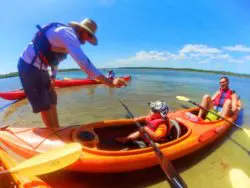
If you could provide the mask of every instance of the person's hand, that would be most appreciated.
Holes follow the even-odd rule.
[[[239,111],[239,109],[237,108],[232,108],[232,112],[235,113]]]
[[[50,85],[51,89],[55,89],[55,79],[53,78],[51,78],[51,87]]]
[[[145,127],[143,126],[139,128],[139,130],[140,134],[144,134],[145,130]]]
[[[139,118],[136,117],[134,118],[133,119],[134,122],[138,122]]]
[[[124,79],[120,78],[115,78],[112,83],[113,83],[113,86],[117,88],[120,88],[124,86],[127,86],[126,81],[125,83]]]

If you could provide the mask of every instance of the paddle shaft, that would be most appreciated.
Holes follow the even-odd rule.
[[[22,100],[23,99],[18,99],[16,100],[11,102],[5,105],[0,108],[0,111],[6,108],[7,107],[11,106],[11,105],[16,103]]]
[[[187,185],[181,177],[176,171],[170,161],[167,160],[167,159],[163,154],[158,147],[145,131],[146,130],[142,129],[142,125],[139,122],[135,121],[135,123],[139,130],[143,135],[143,137],[149,144],[153,149],[160,163],[160,165],[162,168],[167,177],[167,179],[172,187],[175,188],[187,188]],[[128,108],[122,101],[118,99],[121,104],[127,112],[131,119],[132,118],[133,120],[134,116],[133,115]]]
[[[227,136],[231,141],[242,149],[246,152],[249,154],[247,155],[250,155],[250,151],[239,143],[233,139],[231,137]],[[191,108],[185,105],[181,105],[181,107],[185,109],[188,109]]]
[[[193,101],[189,100],[188,102],[190,102],[190,103],[197,106],[202,109],[215,115],[218,117],[219,117],[225,121],[229,123],[242,130],[243,130],[243,128],[232,122],[223,117],[212,111],[205,108]]]

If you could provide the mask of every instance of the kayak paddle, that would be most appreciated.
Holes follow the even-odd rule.
[[[250,136],[250,135],[249,131],[232,122],[223,117],[216,113],[203,107],[195,102],[186,97],[182,96],[177,96],[175,97],[179,100],[188,102],[196,106],[197,106],[202,109],[213,114],[227,122],[236,127],[240,129],[246,133],[249,138]]]
[[[167,179],[170,184],[172,188],[187,188],[187,185],[182,178],[174,168],[171,162],[168,160],[167,159],[160,150],[158,146],[155,143],[144,130],[145,129],[141,129],[142,127],[142,125],[138,122],[135,121],[135,123],[140,131],[140,132],[143,131],[143,137],[150,145],[153,149],[159,161],[161,167],[165,173],[167,177]],[[134,117],[133,115],[128,108],[122,101],[118,99],[121,104],[127,112],[129,116],[129,117],[133,119]]]
[[[77,160],[78,160],[82,152],[82,148],[81,144],[77,143],[70,143],[72,144],[67,144],[63,146],[49,151],[26,160],[25,161],[10,169],[11,170],[0,171],[0,175],[2,174],[17,173],[21,173],[22,175],[29,176],[35,176],[52,172],[63,168],[73,163]]]
[[[1,107],[0,110],[1,111],[6,108],[12,105],[13,104],[14,104],[22,100],[23,99],[18,99],[16,100],[15,100]]]

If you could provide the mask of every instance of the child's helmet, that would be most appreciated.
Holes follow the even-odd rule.
[[[169,109],[166,103],[167,102],[157,100],[158,101],[150,102],[148,103],[150,107],[153,112],[160,112],[161,116],[164,118],[166,118],[167,113],[168,115]]]

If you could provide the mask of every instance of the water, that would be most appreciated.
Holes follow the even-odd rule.
[[[172,110],[176,110],[180,109],[182,104],[189,105],[187,103],[176,100],[176,95],[182,95],[188,97],[196,102],[200,102],[203,95],[208,94],[212,95],[219,88],[219,78],[221,75],[205,73],[163,70],[145,69],[138,70],[124,69],[115,70],[117,76],[132,75],[132,81],[126,88],[118,89],[110,89],[102,85],[92,86],[84,86],[58,89],[58,109],[59,119],[61,126],[66,126],[76,124],[83,124],[99,120],[123,118],[126,117],[126,113],[122,107],[117,101],[119,97],[128,106],[135,116],[144,115],[148,113],[148,108],[147,103],[158,99],[166,101]],[[227,138],[224,137],[217,143],[191,155],[178,160],[174,162],[175,168],[179,171],[190,187],[233,187],[235,182],[235,177],[242,178],[250,175],[250,165],[249,156],[240,148]],[[164,175],[159,167],[155,167],[147,170],[112,175],[110,174],[101,175],[68,173],[63,172],[55,175],[62,179],[66,176],[76,183],[75,188],[78,182],[87,187],[168,187]],[[2,124],[7,124],[18,127],[41,127],[43,126],[40,116],[31,112],[31,108],[25,99],[1,111],[0,116]],[[248,129],[250,128],[250,102],[249,98],[250,88],[250,79],[234,76],[230,76],[230,85],[237,93],[241,98],[244,110],[242,114],[241,122],[241,126]],[[6,79],[0,79],[0,91],[9,91],[20,88],[20,83],[18,78],[8,78]],[[240,130],[235,129],[231,131],[229,136],[250,150],[249,138]],[[69,77],[74,78],[82,78],[87,76],[80,72],[66,72],[59,74],[59,78]],[[0,100],[0,106],[6,105],[9,101]]]

